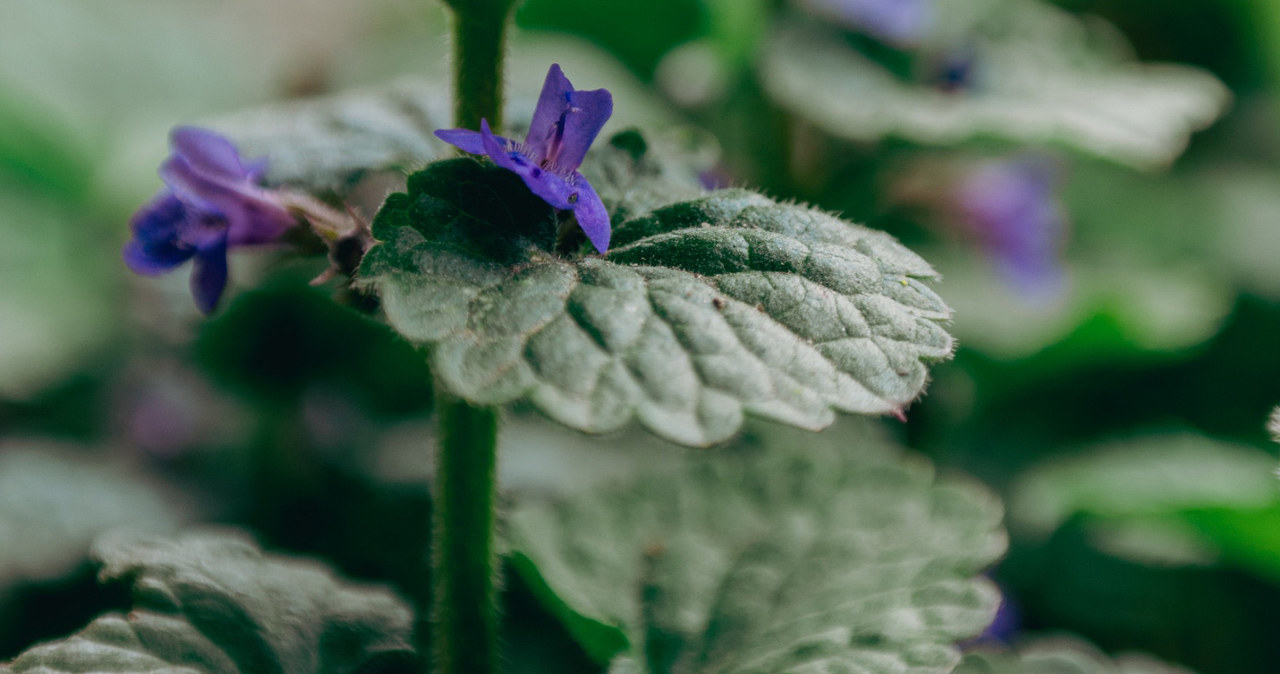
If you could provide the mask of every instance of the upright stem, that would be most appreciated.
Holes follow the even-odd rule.
[[[494,540],[495,525],[497,410],[491,407],[477,407],[437,389],[439,438],[434,499],[433,548],[433,576],[434,584],[430,650],[435,655],[432,671],[438,674],[492,674],[497,671],[497,643],[496,562]],[[425,656],[427,644],[420,643],[420,650]]]
[[[505,35],[510,16],[515,4],[514,0],[445,0],[453,8],[454,60],[454,122],[456,127],[477,130],[483,117],[496,132],[500,132],[503,103],[503,68]]]
[[[497,409],[474,406],[436,387],[439,440],[433,508],[433,595],[430,613],[430,644],[419,638],[419,653],[434,655],[428,664],[433,674],[496,674],[498,658],[495,535]],[[453,9],[455,126],[478,130],[482,118],[501,131],[504,44],[506,29],[516,0],[444,0]]]

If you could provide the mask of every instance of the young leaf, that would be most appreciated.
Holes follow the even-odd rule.
[[[169,531],[183,519],[183,504],[139,471],[130,470],[117,461],[91,455],[81,448],[73,448],[49,442],[11,441],[0,446],[0,595],[18,583],[54,580],[71,573],[87,561],[91,542],[108,529],[122,526],[153,533]]]
[[[436,163],[410,178],[407,194],[392,195],[373,224],[379,244],[367,255],[359,274],[365,284],[378,289],[389,323],[411,342],[431,347],[433,371],[442,386],[473,403],[491,405],[526,399],[551,418],[576,429],[597,433],[617,429],[633,418],[662,437],[682,444],[707,445],[729,438],[748,413],[815,430],[831,424],[835,410],[869,414],[896,413],[920,394],[927,378],[926,364],[949,357],[953,342],[941,326],[951,311],[923,282],[935,276],[930,266],[887,235],[803,206],[779,203],[745,190],[725,190],[662,208],[615,226],[611,251],[604,257],[557,256],[556,223],[551,209],[531,194],[511,172],[464,159]]]
[[[1217,79],[1204,71],[1168,64],[1138,64],[1127,61],[1122,48],[1100,49],[1115,36],[1099,30],[1096,35],[1063,11],[1036,0],[991,0],[984,2],[938,3],[941,34],[933,37],[941,49],[963,49],[974,81],[959,91],[903,80],[855,50],[826,24],[792,22],[781,24],[768,41],[760,67],[760,81],[778,104],[830,134],[863,143],[893,136],[928,145],[950,145],[982,137],[1024,144],[1061,144],[1089,154],[1140,167],[1164,166],[1181,153],[1190,134],[1216,120],[1229,99],[1229,92]]]
[[[614,670],[651,673],[824,671],[946,673],[960,660],[953,643],[981,632],[991,622],[1000,599],[993,585],[975,575],[1005,551],[1000,506],[993,496],[967,482],[936,479],[927,462],[898,453],[860,422],[838,435],[814,436],[793,431],[762,438],[733,457],[692,455],[680,469],[643,471],[622,484],[591,490],[558,503],[524,503],[508,519],[512,562],[592,656],[602,662],[617,656]]]
[[[955,670],[955,674],[1191,674],[1188,670],[1167,664],[1142,654],[1121,654],[1112,660],[1084,642],[1068,638],[1040,639],[1018,649],[1017,653],[977,652],[967,654],[962,664]]]
[[[96,550],[104,565],[100,577],[105,581],[126,581],[133,587],[134,607],[128,614],[101,615],[78,634],[63,640],[35,646],[1,669],[5,673],[155,672],[226,673],[272,672],[282,673],[375,671],[406,671],[413,658],[410,643],[411,613],[408,607],[385,590],[356,586],[338,580],[331,571],[317,563],[264,554],[256,545],[237,535],[202,533],[171,540],[106,540]]]

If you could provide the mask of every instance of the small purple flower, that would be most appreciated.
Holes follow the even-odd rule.
[[[546,77],[529,130],[522,144],[492,134],[486,119],[482,120],[480,132],[463,129],[439,130],[434,135],[469,153],[487,155],[496,164],[519,175],[529,189],[555,208],[573,211],[581,228],[598,251],[604,254],[608,247],[611,231],[608,213],[596,192],[577,170],[590,146],[611,114],[613,105],[611,94],[603,89],[584,91],[574,89],[557,64],[553,64]]]
[[[234,145],[226,138],[212,131],[194,127],[177,127],[171,134],[172,153],[158,171],[167,187],[135,214],[131,221],[133,237],[124,247],[123,254],[127,266],[138,274],[157,275],[170,271],[187,260],[194,258],[191,288],[197,307],[206,315],[214,309],[227,283],[227,248],[271,242],[295,223],[295,219],[271,192],[256,184],[265,170],[264,161],[244,163]]]
[[[925,36],[933,19],[934,0],[798,0],[812,11],[839,23],[850,29],[868,34],[887,43],[898,46],[910,46],[916,44]]]
[[[1043,157],[1026,157],[982,164],[958,183],[954,197],[958,213],[964,224],[996,260],[1003,273],[1021,288],[1031,292],[1054,290],[1060,285],[1062,274],[1059,256],[1067,228],[1067,219],[1056,193],[1060,179],[1058,167]]]

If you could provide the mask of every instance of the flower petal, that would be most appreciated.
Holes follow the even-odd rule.
[[[439,138],[470,154],[486,154],[481,132],[465,129],[435,130],[434,135]],[[501,139],[503,145],[505,145],[505,139]]]
[[[179,199],[191,210],[204,215],[214,215],[224,218],[233,244],[255,243],[274,239],[294,223],[294,218],[265,191],[247,181],[230,182],[200,171],[182,156],[175,154],[162,165],[159,171],[161,177]],[[209,217],[202,217],[201,221],[210,221]]]
[[[182,126],[174,129],[171,133],[171,144],[175,155],[180,156],[192,166],[195,170],[210,176],[217,176],[225,180],[248,180],[251,172],[243,165],[236,147],[229,139],[211,130],[189,126]]]
[[[569,94],[568,110],[564,116],[564,125],[563,134],[555,162],[566,170],[575,170],[580,166],[588,149],[612,113],[613,106],[611,93],[604,89],[584,91],[574,91]]]
[[[551,171],[541,168],[520,152],[506,149],[506,143],[499,143],[500,138],[491,134],[487,121],[482,120],[481,131],[486,153],[499,167],[509,170],[519,175],[529,189],[554,207],[560,209],[572,209],[578,198],[579,189],[564,178]]]
[[[196,256],[193,272],[190,281],[190,286],[197,308],[205,315],[212,313],[226,285],[228,275],[227,260],[227,248],[225,241],[200,250]]]
[[[607,251],[611,236],[611,222],[607,211],[600,198],[588,182],[579,174],[575,173],[578,190],[578,197],[573,209],[579,225],[598,252],[604,255]]]
[[[136,214],[131,222],[134,237],[124,246],[123,255],[126,265],[135,272],[146,275],[154,275],[166,272],[186,261],[195,253],[195,247],[182,239],[181,232],[188,214],[181,201],[168,192],[162,192]]]
[[[283,207],[268,198],[247,200],[242,205],[242,216],[229,223],[226,234],[228,245],[235,246],[260,244],[275,241],[287,230],[297,224],[297,219]]]
[[[569,94],[574,90],[558,64],[552,64],[548,72],[535,109],[529,130],[526,136],[526,145],[540,152],[544,149],[547,140],[557,133],[556,127],[569,104]]]

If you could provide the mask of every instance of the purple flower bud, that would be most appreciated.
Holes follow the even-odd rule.
[[[123,249],[124,262],[137,274],[157,275],[171,270],[189,259],[194,259],[191,288],[197,307],[207,315],[215,307],[227,283],[227,248],[271,242],[295,223],[295,219],[271,192],[256,185],[266,167],[263,161],[244,163],[232,142],[213,131],[194,127],[177,127],[171,134],[172,153],[158,171],[167,187],[135,214],[131,221],[133,236]]]
[[[797,0],[812,11],[852,30],[863,32],[887,43],[898,46],[909,46],[918,43],[929,29],[934,10],[934,0]]]
[[[1059,167],[1042,157],[1027,157],[981,164],[959,182],[954,195],[956,208],[963,224],[993,257],[1006,277],[1021,288],[1033,293],[1056,290],[1060,285],[1062,274],[1059,256],[1067,228],[1066,215],[1056,195],[1059,179]]]
[[[548,72],[529,130],[522,144],[493,134],[486,120],[482,120],[480,131],[457,129],[435,131],[436,136],[469,153],[487,155],[497,165],[516,173],[535,194],[557,209],[573,210],[581,228],[598,251],[604,254],[608,247],[611,231],[608,213],[596,192],[577,170],[591,144],[612,113],[612,96],[604,89],[585,91],[574,90],[557,63]]]

